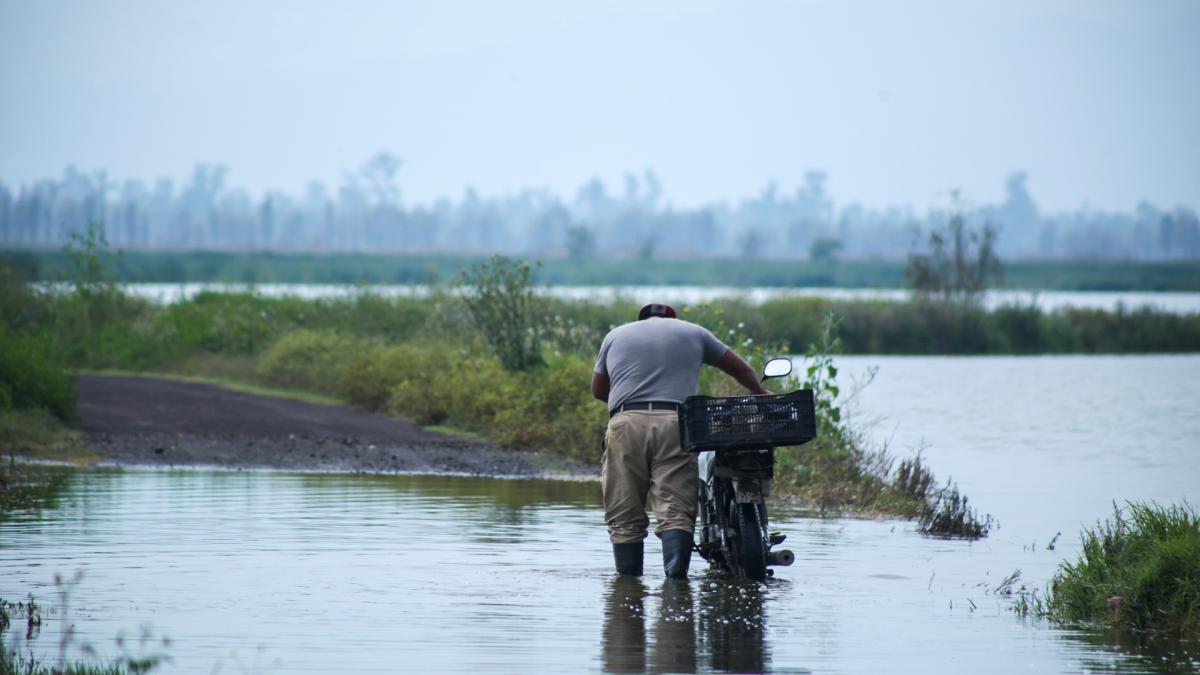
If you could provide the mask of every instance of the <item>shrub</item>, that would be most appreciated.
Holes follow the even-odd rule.
[[[534,294],[531,279],[532,268],[528,263],[511,260],[502,256],[493,256],[488,262],[479,264],[462,273],[458,282],[463,286],[463,299],[474,325],[493,350],[504,367],[514,371],[525,371],[542,363],[541,338],[543,327],[543,314],[540,299]]]
[[[299,330],[282,336],[268,347],[261,357],[256,368],[256,373],[266,381],[280,386],[327,394],[337,393],[342,383],[348,355],[362,348],[362,341],[329,332],[309,330]]]
[[[399,370],[395,374],[395,383],[388,392],[387,407],[389,412],[408,418],[421,425],[442,424],[458,411],[464,400],[482,392],[482,387],[489,386],[474,376],[473,367],[478,360],[444,343],[419,343],[400,345],[388,348],[395,352],[390,362]],[[472,426],[463,428],[478,429]]]
[[[1126,511],[1116,510],[1113,518],[1082,534],[1082,552],[1075,562],[1063,563],[1053,580],[1045,605],[1047,615],[1061,621],[1080,621],[1114,625],[1125,629],[1160,632],[1187,639],[1200,638],[1200,516],[1191,505],[1165,507],[1152,503],[1129,503]]]
[[[601,454],[600,442],[607,422],[607,409],[592,397],[590,389],[592,366],[591,360],[572,355],[551,358],[543,367],[522,376],[520,386],[508,399],[508,404],[497,411],[493,420],[495,437],[502,443],[539,450],[578,461],[597,463]]]
[[[10,335],[0,323],[0,408],[13,408],[20,409],[43,408],[65,422],[76,419],[75,394],[73,382],[60,363],[52,357],[45,340],[37,337],[23,337]]]

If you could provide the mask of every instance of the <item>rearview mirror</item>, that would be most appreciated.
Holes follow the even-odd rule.
[[[793,365],[791,359],[785,358],[775,358],[770,360],[765,364],[763,372],[764,374],[763,379],[786,376],[792,372]]]

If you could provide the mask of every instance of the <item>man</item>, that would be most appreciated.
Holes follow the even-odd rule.
[[[770,394],[749,365],[705,328],[679,319],[670,305],[649,304],[640,309],[637,321],[612,329],[601,344],[592,379],[592,395],[608,404],[610,417],[605,436],[605,448],[602,464],[602,487],[605,516],[619,575],[642,575],[643,545],[649,523],[645,510],[648,495],[656,518],[656,535],[662,539],[664,570],[669,578],[686,578],[691,555],[699,485],[697,458],[679,447],[678,405],[697,390],[701,365],[713,365],[728,374],[753,394]]]

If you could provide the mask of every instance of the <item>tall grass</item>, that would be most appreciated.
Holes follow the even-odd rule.
[[[1082,534],[1082,550],[1078,560],[1063,563],[1053,580],[1044,603],[1044,614],[1059,621],[1096,623],[1136,631],[1151,631],[1188,639],[1200,639],[1200,516],[1192,505],[1163,506],[1153,503],[1129,503],[1124,510],[1117,509],[1111,518]]]

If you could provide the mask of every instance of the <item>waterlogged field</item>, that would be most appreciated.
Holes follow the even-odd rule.
[[[647,548],[647,576],[639,582],[614,578],[595,483],[433,477],[321,475],[187,471],[83,471],[73,474],[55,508],[0,522],[0,596],[16,600],[30,592],[54,608],[53,574],[85,573],[70,599],[77,640],[110,654],[118,631],[134,636],[142,623],[172,638],[170,672],[222,671],[669,672],[1191,672],[1200,668],[1197,645],[1131,643],[1127,635],[1057,627],[1015,614],[1001,583],[1019,568],[1017,587],[1044,587],[1059,563],[1078,554],[1078,530],[1109,514],[1114,499],[1200,500],[1194,457],[1200,438],[1200,356],[1163,357],[930,358],[864,357],[843,360],[846,373],[879,366],[875,381],[858,395],[855,415],[878,420],[870,433],[902,456],[923,440],[931,464],[960,483],[978,506],[998,517],[1001,528],[979,542],[925,538],[906,521],[819,517],[776,509],[774,528],[786,533],[798,561],[764,586],[734,583],[695,572],[685,587],[664,584],[653,538]],[[51,613],[31,647],[56,654],[60,624]]]

